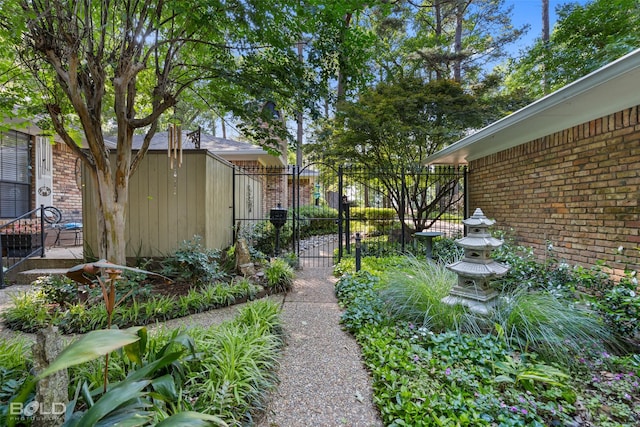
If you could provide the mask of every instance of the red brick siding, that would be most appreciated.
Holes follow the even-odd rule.
[[[572,264],[593,265],[599,260],[605,260],[620,275],[625,266],[616,248],[625,247],[625,262],[630,262],[632,267],[639,268],[640,263],[637,249],[640,245],[640,105],[515,147],[471,162],[468,186],[470,212],[479,206],[487,216],[497,221],[495,227],[514,234],[519,244],[533,247],[537,256],[543,259],[548,242],[553,245],[553,256]]]
[[[299,201],[296,200],[296,204],[302,206],[315,204],[315,200],[313,197],[314,187],[309,178],[301,177],[298,183],[299,185],[299,194],[294,195],[297,197],[299,196]],[[289,179],[288,184],[289,202],[288,206],[290,209],[293,205],[294,190],[293,185],[291,179]]]
[[[263,166],[257,161],[240,161],[230,160],[231,163],[239,167],[247,169],[249,171],[261,171],[254,177],[261,180],[264,192],[263,205],[263,212],[268,213],[271,208],[275,208],[279,203],[284,207],[289,206],[288,193],[288,182],[287,178],[291,172],[285,167],[279,168],[277,167],[271,168]]]
[[[82,221],[82,196],[81,191],[78,187],[76,179],[76,155],[64,143],[56,143],[53,148],[53,205],[62,211],[63,218],[63,222],[78,221]]]

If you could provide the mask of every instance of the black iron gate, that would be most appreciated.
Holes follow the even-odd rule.
[[[414,252],[423,255],[426,246],[431,246],[432,239],[439,236],[450,237],[460,237],[464,231],[462,220],[466,217],[465,191],[466,181],[466,167],[432,166],[418,166],[410,168],[392,170],[384,169],[373,170],[350,166],[339,169],[339,189],[344,198],[340,215],[344,220],[344,244],[340,244],[338,259],[350,254],[356,234],[361,238],[362,256],[383,256],[388,254]]]
[[[339,260],[342,241],[344,222],[341,210],[343,206],[339,184],[340,176],[339,171],[330,165],[321,163],[313,163],[296,169],[293,191],[294,231],[293,235],[294,251],[302,267],[331,267]]]
[[[450,167],[419,167],[403,170],[366,170],[355,167],[337,167],[321,163],[313,163],[302,167],[292,166],[273,168],[236,168],[234,176],[234,221],[236,236],[249,239],[251,246],[269,256],[296,256],[302,267],[330,267],[343,258],[354,255],[356,235],[361,239],[363,256],[378,256],[424,250],[424,242],[415,239],[420,236],[438,236],[457,237],[463,233],[462,220],[466,215],[464,199],[467,169]],[[270,212],[286,209],[286,220],[281,227],[274,226]]]

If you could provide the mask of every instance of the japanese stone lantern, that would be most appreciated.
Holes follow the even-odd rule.
[[[468,307],[473,311],[482,314],[487,314],[497,301],[498,293],[489,286],[490,279],[504,275],[509,268],[491,259],[491,252],[502,245],[502,241],[489,235],[488,228],[496,222],[489,219],[483,214],[481,209],[477,208],[472,216],[462,221],[467,229],[467,236],[456,240],[456,244],[464,249],[464,258],[447,266],[448,269],[458,274],[458,284],[451,289],[449,296],[444,298],[443,302],[450,304],[462,304]]]

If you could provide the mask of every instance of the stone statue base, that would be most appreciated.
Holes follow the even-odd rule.
[[[447,297],[443,298],[442,302],[450,305],[461,304],[467,307],[473,312],[478,314],[487,315],[495,306],[497,302],[498,294],[495,290],[478,286],[467,286],[456,285],[452,289]]]

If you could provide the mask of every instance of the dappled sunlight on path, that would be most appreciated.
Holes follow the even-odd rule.
[[[285,298],[282,315],[287,335],[287,344],[278,374],[281,382],[277,391],[272,394],[266,417],[258,426],[265,427],[324,426],[383,426],[373,402],[370,377],[363,365],[359,347],[352,336],[343,331],[339,323],[341,311],[334,293],[335,278],[331,276],[332,268],[307,268],[298,272],[293,289]]]

